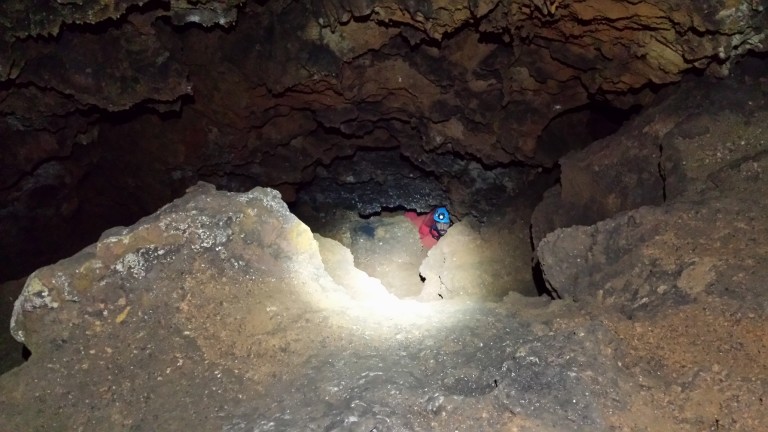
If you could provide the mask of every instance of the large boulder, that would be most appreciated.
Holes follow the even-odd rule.
[[[343,293],[325,271],[316,243],[309,229],[288,212],[277,192],[260,188],[240,196],[216,191],[204,184],[191,190],[186,196],[129,228],[116,228],[104,234],[100,242],[57,264],[31,274],[15,306],[11,327],[13,335],[33,352],[30,361],[3,377],[4,394],[2,424],[12,430],[71,429],[210,429],[222,426],[215,413],[225,406],[237,407],[260,391],[265,377],[280,376],[310,355],[312,348],[325,337],[317,328],[331,328],[331,316],[325,316],[323,305]],[[45,417],[35,414],[34,406],[50,406]],[[253,384],[236,391],[222,391],[241,387],[243,379]],[[289,322],[291,330],[280,330]]]
[[[535,245],[554,229],[579,225],[590,225],[623,212],[645,206],[657,206],[685,195],[696,195],[711,187],[727,190],[721,177],[766,151],[762,127],[768,116],[764,100],[765,86],[760,78],[765,72],[765,66],[755,61],[746,61],[736,77],[728,81],[716,81],[705,79],[692,79],[685,82],[677,89],[668,89],[660,95],[658,104],[644,111],[628,122],[620,132],[595,142],[583,150],[571,152],[560,159],[561,177],[559,184],[545,193],[532,218],[532,236]],[[740,183],[749,184],[751,180],[732,183],[728,187],[741,188]]]
[[[768,251],[763,240],[768,233],[768,203],[764,197],[766,160],[760,158],[747,160],[732,169],[731,174],[741,177],[744,192],[706,193],[659,207],[646,207],[626,212],[593,225],[559,229],[546,236],[539,244],[537,253],[548,285],[561,296],[609,325],[631,355],[625,359],[625,366],[653,378],[649,388],[641,388],[638,398],[676,401],[664,410],[679,430],[705,430],[727,422],[733,430],[748,431],[765,429],[768,418],[761,406],[768,384],[765,373],[768,368],[764,354],[768,346],[764,333],[765,322],[768,318]]]
[[[665,183],[666,202],[659,206],[622,209],[594,224],[560,228],[546,234],[536,247],[547,285],[560,296],[592,314],[599,314],[632,354],[626,367],[656,374],[655,390],[641,389],[639,397],[676,401],[666,411],[679,424],[690,425],[691,430],[718,429],[726,422],[731,429],[747,431],[765,429],[768,419],[761,405],[768,383],[764,377],[768,366],[763,353],[768,346],[762,329],[768,316],[768,270],[768,251],[763,240],[768,234],[768,201],[764,195],[768,187],[768,151],[763,124],[767,113],[759,81],[748,76],[741,82],[699,87],[693,97],[686,93],[675,95],[654,110],[654,116],[645,118],[644,130],[659,143],[659,172]],[[633,169],[625,163],[611,166],[602,175],[609,180]]]
[[[424,279],[424,286],[419,298],[429,300],[459,298],[471,299],[498,300],[511,292],[532,296],[537,294],[532,278],[531,263],[531,253],[527,222],[505,219],[490,221],[484,225],[463,221],[452,226],[444,237],[431,250],[419,269],[421,275]]]

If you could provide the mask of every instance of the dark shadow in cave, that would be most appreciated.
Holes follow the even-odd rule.
[[[63,34],[68,33],[98,35],[102,35],[112,30],[118,29],[122,26],[130,22],[129,17],[151,13],[155,11],[169,12],[171,8],[169,2],[162,0],[148,0],[139,4],[130,4],[125,8],[125,12],[115,18],[110,18],[93,23],[87,22],[62,22],[58,33],[54,36],[42,35],[35,36],[31,39],[48,40],[60,40]]]
[[[644,107],[638,103],[628,108],[621,108],[600,100],[593,100],[587,104],[564,111],[553,117],[541,133],[537,141],[536,158],[552,168],[553,172],[557,172],[556,183],[561,184],[559,173],[560,165],[558,160],[570,152],[583,149],[596,141],[607,137],[617,132],[628,121],[640,112]],[[540,262],[535,257],[531,267],[534,284],[539,297],[545,295],[554,300],[562,298],[557,291],[547,282]],[[531,230],[531,250],[535,251],[536,247]],[[655,87],[648,87],[655,93],[659,90]]]
[[[642,109],[642,105],[634,105],[627,109],[617,107],[605,102],[593,101],[584,105],[564,111],[553,117],[541,133],[537,141],[536,158],[545,162],[548,166],[552,166],[563,156],[569,152],[582,149],[596,141],[611,135],[618,131],[623,124],[634,116]]]
[[[546,296],[553,300],[558,300],[562,298],[556,290],[548,285],[545,279],[542,268],[540,263],[537,259],[532,266],[532,276],[533,280],[538,296]]]
[[[359,214],[360,218],[365,220],[374,217],[379,217],[385,214],[390,214],[408,212],[408,211],[417,212],[416,210],[407,207],[403,205],[396,205],[394,206],[382,206],[380,211],[368,214]]]
[[[21,357],[25,362],[29,360],[31,358],[32,354],[31,350],[25,345],[22,345],[21,356]]]
[[[734,73],[756,79],[763,79],[768,73],[768,52],[751,52],[747,54],[736,63],[732,69]]]
[[[83,248],[96,241],[105,230],[117,226],[127,226],[152,213],[173,199],[178,198],[193,181],[175,185],[168,193],[168,199],[151,202],[145,199],[144,185],[131,178],[136,166],[142,166],[141,149],[132,143],[124,142],[108,134],[100,134],[94,143],[74,143],[69,154],[41,160],[27,172],[22,174],[11,187],[17,187],[24,181],[31,185],[24,199],[8,203],[0,223],[3,236],[0,240],[0,282],[24,277],[39,268],[73,255]],[[143,116],[152,116],[163,122],[178,118],[181,114],[176,111],[159,112],[150,106],[143,105],[122,111],[112,112],[93,107],[81,111],[81,116],[100,119],[93,124],[103,129],[133,122]],[[61,179],[45,173],[54,169],[58,171],[77,174],[65,177],[72,183],[60,183]],[[182,106],[192,101],[191,96],[181,98]],[[73,202],[77,205],[66,210],[65,202]]]
[[[401,154],[399,148],[391,149],[359,149],[352,154],[335,158],[329,163],[319,165],[312,179],[298,186],[296,202],[291,205],[292,210],[308,206],[322,213],[339,209],[356,212],[360,217],[368,217],[392,210],[410,210],[425,212],[442,203],[447,202],[448,198],[439,180],[440,175],[417,165],[407,157]]]

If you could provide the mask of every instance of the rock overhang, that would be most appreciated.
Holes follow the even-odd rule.
[[[759,4],[638,2],[584,1],[561,2],[489,1],[458,3],[381,1],[304,3],[252,2],[69,2],[26,10],[16,1],[6,2],[0,74],[2,80],[0,110],[6,121],[0,127],[9,137],[1,164],[12,167],[0,174],[0,184],[10,187],[3,196],[13,220],[41,221],[47,217],[17,204],[42,189],[56,189],[54,203],[42,204],[50,213],[65,210],[68,219],[87,202],[93,203],[92,220],[110,211],[99,183],[85,180],[105,173],[132,172],[132,179],[116,178],[120,190],[147,189],[127,219],[136,218],[180,195],[185,188],[201,180],[242,191],[258,185],[278,188],[290,200],[299,188],[318,178],[318,169],[364,149],[394,149],[458,203],[471,193],[460,177],[478,170],[456,171],[448,160],[480,163],[481,169],[556,165],[551,155],[539,150],[538,137],[552,118],[598,99],[619,108],[647,106],[660,85],[679,81],[687,72],[703,71],[723,77],[738,59],[751,52],[763,52],[766,14]],[[51,159],[64,175],[50,175]],[[364,214],[375,208],[363,202]],[[74,188],[86,183],[87,193]],[[20,234],[7,237],[16,243]]]

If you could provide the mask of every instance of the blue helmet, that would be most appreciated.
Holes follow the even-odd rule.
[[[433,218],[434,220],[439,223],[450,223],[450,218],[448,210],[444,207],[439,207],[434,211]]]

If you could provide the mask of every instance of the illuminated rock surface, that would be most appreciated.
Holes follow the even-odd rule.
[[[502,303],[451,301],[420,302],[395,298],[378,281],[353,268],[351,253],[337,242],[312,235],[308,228],[289,213],[276,192],[260,188],[244,194],[218,192],[200,185],[185,196],[131,227],[110,230],[99,243],[70,258],[31,275],[15,307],[12,331],[33,353],[28,363],[0,377],[0,421],[13,430],[53,429],[210,430],[353,430],[442,429],[464,424],[466,430],[491,430],[502,425],[532,422],[558,426],[573,422],[586,426],[605,424],[602,402],[618,409],[622,403],[602,399],[616,392],[616,374],[591,369],[598,366],[619,373],[615,361],[593,362],[609,333],[583,332],[575,341],[568,331],[545,331],[548,324],[540,323],[533,327],[524,314],[545,313],[549,301],[512,294]],[[568,340],[571,361],[544,376],[538,376],[546,357],[560,352],[539,352],[534,346],[552,344],[559,347]],[[572,371],[589,372],[594,378],[571,376]]]

